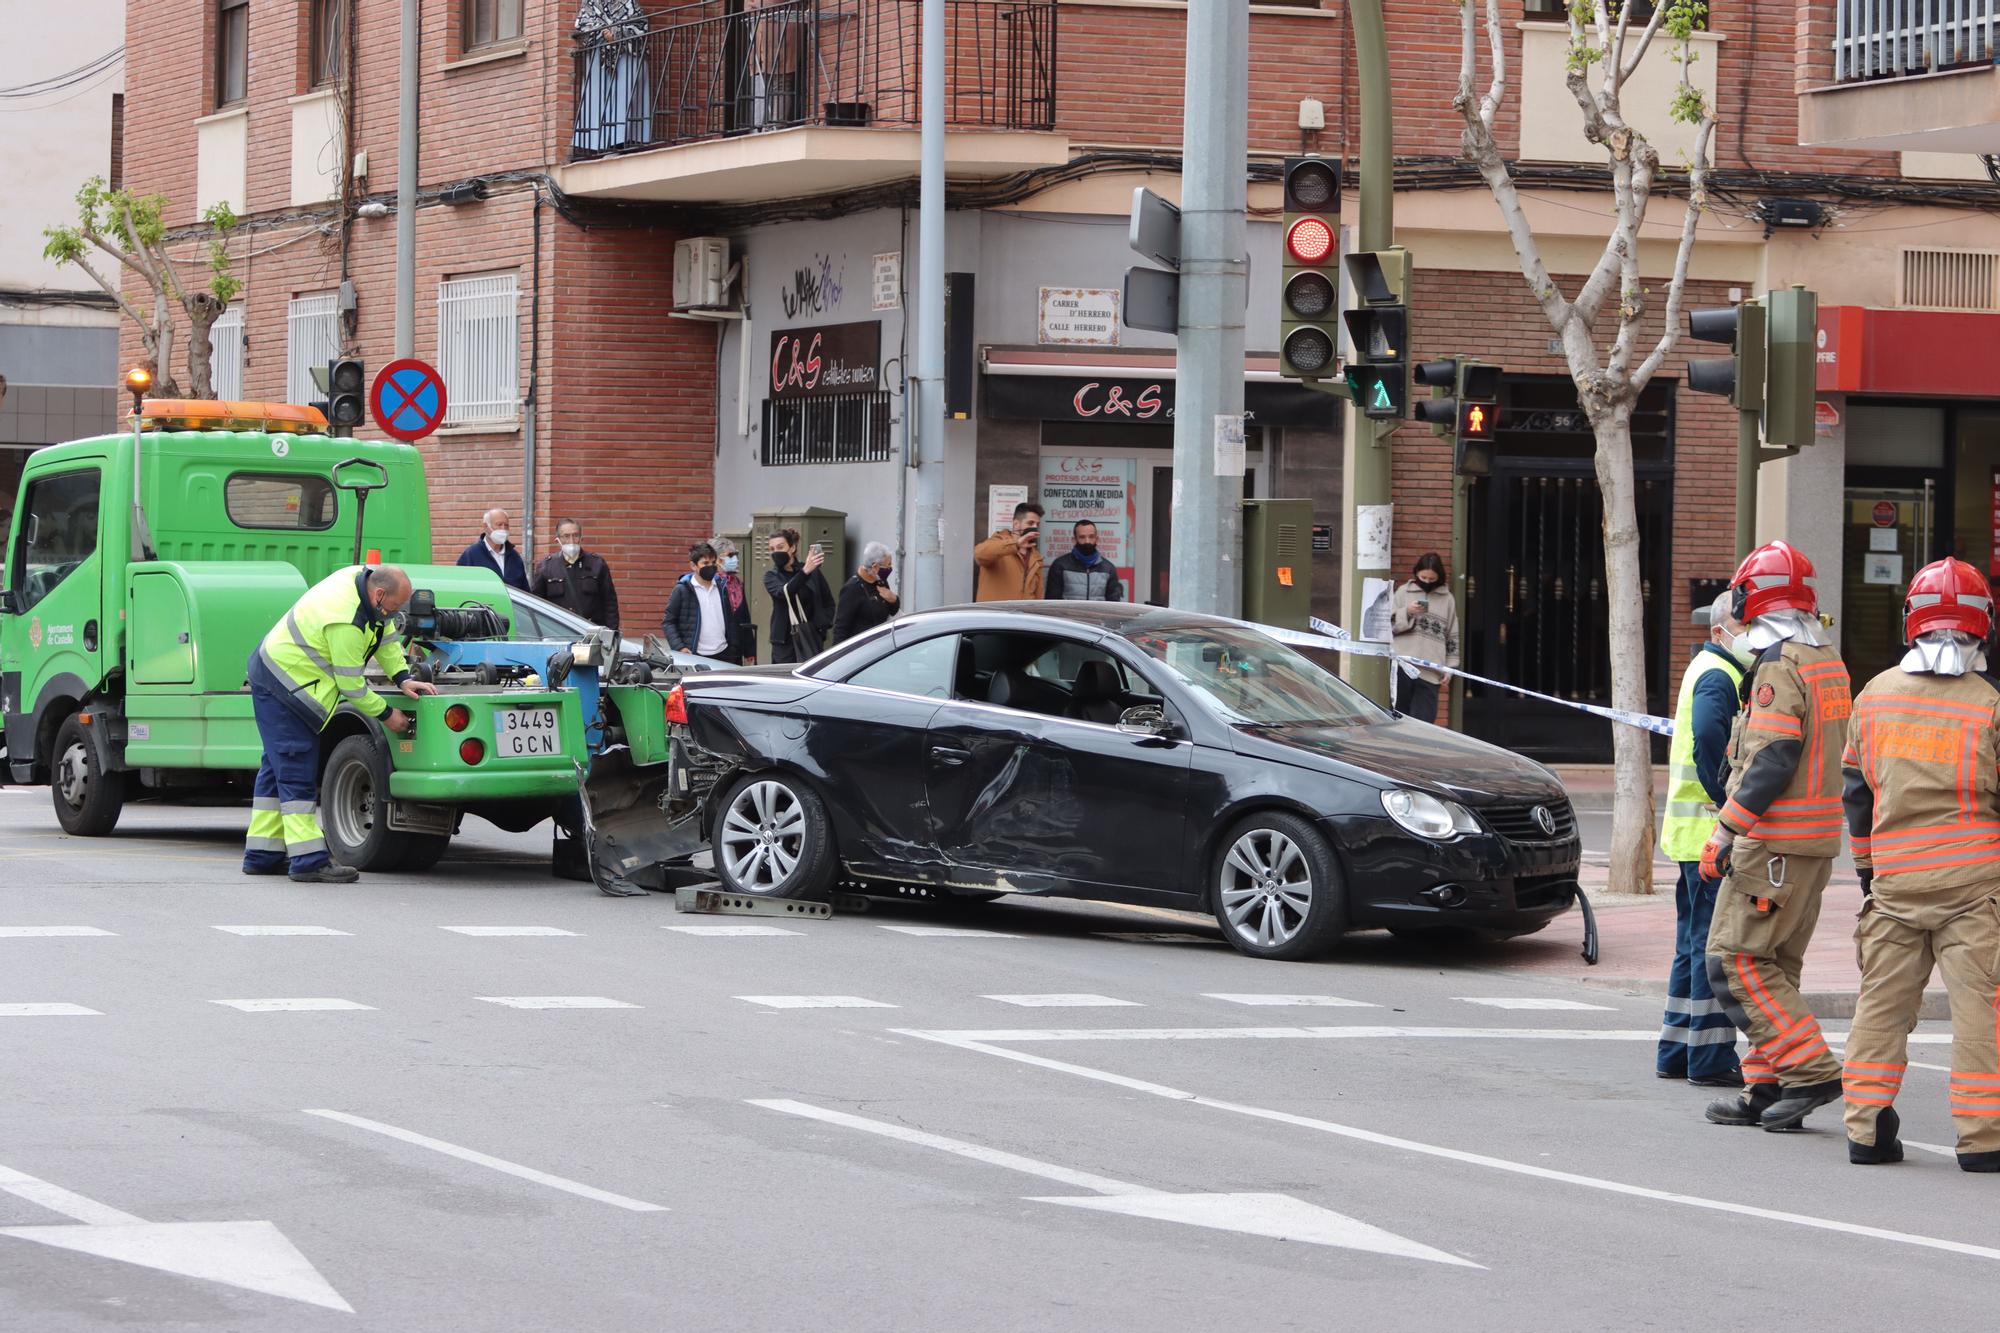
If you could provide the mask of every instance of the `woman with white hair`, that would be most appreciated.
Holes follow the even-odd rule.
[[[863,633],[884,623],[898,610],[898,597],[888,585],[893,572],[893,558],[889,549],[880,542],[869,542],[863,547],[856,571],[843,587],[838,598],[830,640],[836,643]]]

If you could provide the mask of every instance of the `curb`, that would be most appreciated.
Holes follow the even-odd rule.
[[[1802,994],[1812,1014],[1819,1019],[1845,1020],[1854,1017],[1859,990],[1806,990]],[[1585,985],[1661,997],[1667,994],[1666,981],[1657,978],[1603,977],[1586,975],[1575,978]],[[1945,1020],[1951,1018],[1948,994],[1944,989],[1926,989],[1917,1017],[1921,1020]]]

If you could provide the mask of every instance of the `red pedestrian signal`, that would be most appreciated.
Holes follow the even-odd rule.
[[[1485,407],[1475,404],[1468,407],[1461,433],[1469,435],[1488,435],[1489,418]]]

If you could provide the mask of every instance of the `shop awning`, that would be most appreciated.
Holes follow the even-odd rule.
[[[2000,396],[1994,369],[2000,362],[2000,313],[1926,310],[1898,310],[1824,305],[1819,312],[1817,389],[1823,393],[1989,398]]]

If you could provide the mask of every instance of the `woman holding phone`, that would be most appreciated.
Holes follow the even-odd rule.
[[[1416,562],[1411,579],[1396,591],[1392,611],[1392,646],[1399,658],[1415,658],[1456,668],[1460,662],[1459,625],[1455,599],[1450,591],[1444,562],[1436,552],[1427,553]],[[1398,659],[1392,670],[1398,711],[1428,723],[1436,723],[1444,672]]]
[[[835,601],[820,569],[825,558],[817,543],[801,555],[799,548],[801,537],[796,529],[785,528],[772,533],[769,539],[771,568],[764,573],[764,585],[772,600],[772,618],[770,627],[771,661],[775,663],[801,663],[820,653],[834,614]]]

